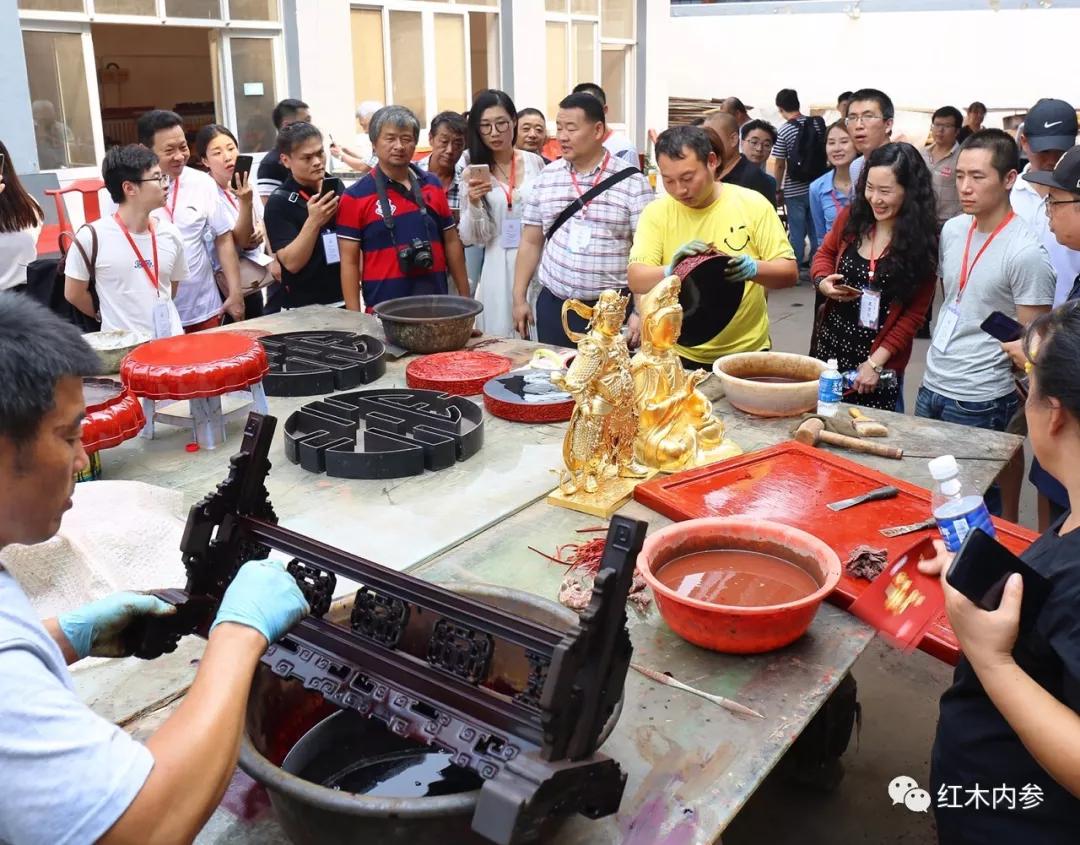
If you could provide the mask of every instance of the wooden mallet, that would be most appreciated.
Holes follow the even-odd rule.
[[[803,422],[795,432],[794,439],[807,446],[814,447],[821,443],[857,452],[898,460],[903,459],[903,450],[898,447],[872,442],[826,430],[824,422],[816,417],[811,417]]]

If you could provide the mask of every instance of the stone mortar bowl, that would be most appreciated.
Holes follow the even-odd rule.
[[[393,299],[375,305],[373,311],[380,318],[387,341],[416,353],[426,354],[462,349],[470,338],[475,318],[483,311],[483,304],[471,298],[451,295],[426,295]]]

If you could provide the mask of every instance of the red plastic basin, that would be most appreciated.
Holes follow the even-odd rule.
[[[728,653],[762,653],[785,646],[797,639],[807,630],[821,603],[837,585],[841,574],[841,563],[836,553],[822,541],[802,530],[767,520],[732,518],[704,518],[675,523],[648,536],[637,561],[637,568],[652,589],[661,616],[676,633],[690,642],[708,649]],[[659,581],[654,574],[666,563],[682,555],[719,549],[737,549],[773,555],[800,567],[813,577],[820,587],[808,596],[786,604],[751,607],[716,604],[678,595]]]

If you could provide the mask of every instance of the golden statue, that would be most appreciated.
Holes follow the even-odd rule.
[[[623,478],[643,478],[650,473],[634,460],[634,442],[638,427],[638,416],[634,399],[634,385],[630,370],[630,355],[621,331],[629,298],[613,290],[603,291],[595,306],[590,307],[574,299],[563,303],[562,320],[567,336],[577,343],[577,353],[566,373],[552,374],[552,383],[574,396],[576,403],[563,444],[564,470],[560,471],[559,489],[566,497],[581,492],[592,494],[597,492],[608,470],[614,468],[616,475]],[[572,332],[566,322],[569,309],[590,322],[586,334]]]
[[[666,472],[673,472],[740,454],[742,450],[730,440],[726,440],[723,422],[713,415],[712,403],[696,388],[709,376],[708,370],[695,370],[687,374],[674,348],[682,328],[683,310],[679,302],[680,278],[673,275],[665,279],[641,298],[642,346],[631,362],[639,420],[639,429],[635,444],[635,459],[646,466]]]

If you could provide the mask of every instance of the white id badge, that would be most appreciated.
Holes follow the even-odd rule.
[[[582,252],[588,245],[591,239],[591,226],[584,220],[573,218],[569,224],[569,246],[571,250],[576,253]]]
[[[340,263],[340,256],[336,232],[331,231],[322,233],[323,246],[327,264]]]
[[[512,249],[517,248],[520,244],[522,233],[522,220],[519,218],[507,217],[503,222],[500,245],[505,249]]]
[[[864,290],[862,294],[860,302],[859,325],[868,329],[875,330],[879,328],[881,301],[881,291]]]
[[[959,305],[955,303],[941,310],[931,345],[940,352],[946,352],[959,320]]]
[[[171,312],[168,301],[160,298],[155,300],[152,315],[153,330],[155,339],[172,337],[173,329],[171,317]]]

